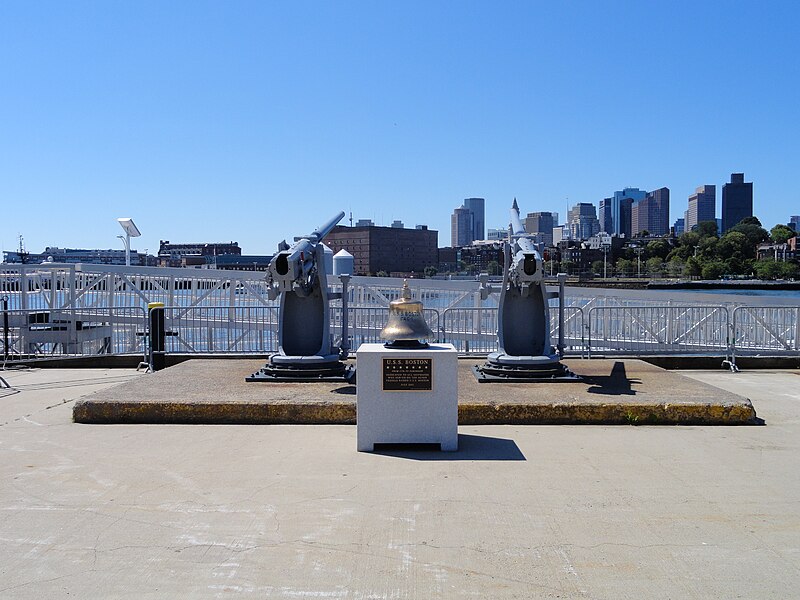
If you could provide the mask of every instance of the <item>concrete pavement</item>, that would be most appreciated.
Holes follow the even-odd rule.
[[[127,425],[87,425],[71,423],[72,401],[88,392],[139,376],[134,371],[80,370],[2,372],[2,376],[20,392],[0,391],[0,598],[469,598],[791,598],[800,587],[800,379],[797,372],[683,372],[687,376],[751,398],[765,427],[669,426],[461,426],[460,452],[449,454],[395,448],[376,455],[355,452],[355,426]]]

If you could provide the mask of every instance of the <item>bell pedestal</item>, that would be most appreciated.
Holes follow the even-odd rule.
[[[358,378],[357,395],[357,451],[374,451],[375,444],[409,444],[416,443],[439,444],[442,451],[456,451],[458,447],[458,413],[457,352],[451,344],[431,344],[425,349],[388,348],[382,344],[362,344],[357,351]]]

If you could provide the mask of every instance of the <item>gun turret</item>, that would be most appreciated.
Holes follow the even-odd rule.
[[[296,237],[293,245],[287,249],[285,241],[279,244],[279,251],[270,262],[268,269],[271,295],[276,298],[279,293],[293,291],[301,295],[307,295],[313,289],[318,273],[318,264],[321,259],[321,249],[320,243],[344,216],[345,212],[341,212],[308,235]]]
[[[515,203],[511,210],[511,239],[510,248],[511,260],[508,269],[507,278],[510,284],[518,288],[522,297],[527,297],[530,292],[531,284],[540,284],[544,279],[543,263],[541,255],[535,244],[525,230],[519,215],[519,210]]]

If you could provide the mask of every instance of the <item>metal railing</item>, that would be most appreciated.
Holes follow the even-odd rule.
[[[732,332],[732,359],[736,360],[734,355],[755,355],[759,354],[780,355],[791,355],[800,352],[800,327],[797,322],[800,317],[800,307],[741,306],[733,309]]]
[[[459,353],[465,355],[490,353],[498,350],[498,308],[453,308],[445,310],[442,317],[440,339],[454,345]],[[586,349],[585,336],[584,311],[579,307],[565,307],[564,334],[565,354],[584,354]],[[554,345],[558,339],[559,329],[558,319],[554,318],[558,311],[551,310],[550,327],[551,339]]]
[[[729,352],[729,326],[728,309],[718,306],[683,306],[627,307],[594,307],[589,310],[588,325],[588,349],[590,354],[599,352],[617,354],[645,355],[650,354],[710,354],[727,356]]]
[[[27,309],[11,309],[3,311],[0,338],[0,351],[4,362],[96,355],[137,355],[146,356],[146,339],[147,323],[145,310],[140,307],[116,307],[110,308],[57,309],[53,310]]]

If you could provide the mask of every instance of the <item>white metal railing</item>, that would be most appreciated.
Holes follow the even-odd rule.
[[[740,355],[751,354],[790,355],[800,352],[800,327],[797,322],[800,317],[800,307],[745,306],[747,307],[736,307],[733,311],[732,332],[732,347],[735,353]]]
[[[677,306],[627,307],[594,307],[589,310],[588,323],[588,346],[590,354],[600,352],[606,353],[639,355],[652,354],[710,354],[727,356],[729,351],[729,326],[728,309],[718,306]]]
[[[97,355],[124,354],[145,356],[147,323],[145,310],[140,307],[116,307],[110,308],[58,309],[51,310],[27,309],[9,309],[0,316],[0,351],[3,362]]]

